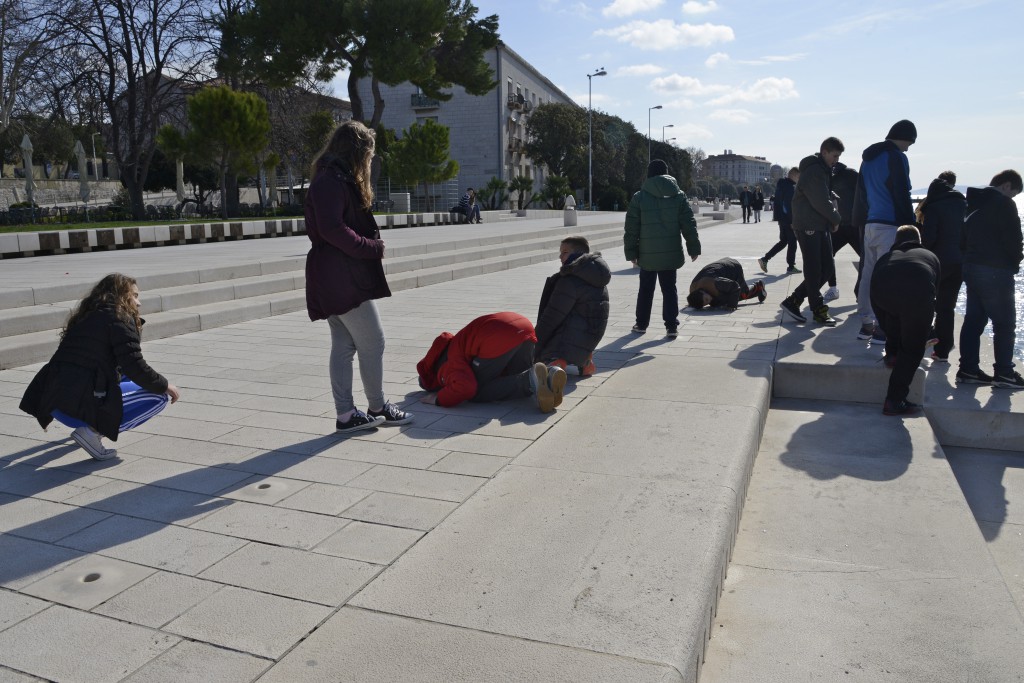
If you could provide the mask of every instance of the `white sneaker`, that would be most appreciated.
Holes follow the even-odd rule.
[[[831,287],[824,293],[823,298],[824,302],[830,302],[838,299],[840,295],[838,287]]]
[[[76,428],[71,434],[71,438],[82,448],[87,451],[92,458],[101,461],[112,459],[118,455],[116,449],[108,449],[103,446],[101,436],[88,426]]]

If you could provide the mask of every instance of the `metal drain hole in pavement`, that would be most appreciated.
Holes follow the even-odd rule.
[[[271,487],[271,486],[272,485],[265,483],[257,486],[258,489],[267,489]]]
[[[97,573],[91,573],[83,577],[82,581],[86,583],[95,582],[101,578],[101,574]]]

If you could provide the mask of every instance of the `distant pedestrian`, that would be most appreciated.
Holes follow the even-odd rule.
[[[870,290],[873,310],[886,333],[885,360],[887,367],[892,368],[883,409],[885,415],[904,415],[919,412],[920,406],[907,400],[911,383],[924,354],[934,311],[936,286],[940,268],[939,258],[921,244],[918,229],[912,225],[898,227],[893,248],[880,258],[873,269]]]
[[[763,281],[757,281],[753,287],[749,287],[745,279],[741,264],[733,258],[722,258],[706,265],[697,274],[691,283],[687,301],[688,305],[697,311],[706,306],[733,309],[738,307],[739,301],[757,297],[759,302],[763,302],[767,295]]]
[[[537,338],[532,324],[524,316],[511,312],[500,312],[477,317],[454,335],[445,331],[435,339],[426,355],[416,366],[420,387],[430,393],[420,401],[450,408],[465,401],[490,402],[519,397],[533,397],[542,413],[548,413],[561,404],[567,377],[563,368],[534,361]]]
[[[327,319],[331,334],[329,370],[337,420],[336,431],[347,433],[382,426],[408,424],[414,417],[385,398],[383,386],[383,358],[386,338],[374,300],[391,296],[382,265],[385,247],[371,209],[374,198],[370,178],[375,145],[374,132],[357,121],[346,121],[337,127],[324,148],[313,162],[305,205],[305,222],[307,235],[312,243],[306,262],[306,298],[310,320]],[[356,408],[352,392],[354,358],[356,354],[368,408],[366,413]]]
[[[820,290],[834,266],[830,234],[838,230],[841,218],[830,188],[831,171],[845,148],[840,139],[830,136],[821,143],[819,153],[804,158],[800,163],[800,175],[793,202],[793,229],[796,234],[804,265],[803,281],[781,304],[783,313],[798,322],[806,322],[806,318],[801,314],[801,306],[806,297],[812,311],[814,321],[825,326],[834,326],[838,323],[829,313],[828,307],[824,302]]]
[[[937,362],[948,362],[949,353],[954,346],[954,327],[955,309],[963,279],[962,271],[963,253],[960,247],[966,213],[966,201],[964,195],[955,189],[956,175],[951,171],[944,171],[929,186],[926,198],[919,205],[917,211],[918,219],[922,226],[922,244],[938,256],[941,267],[939,281],[937,286],[934,331],[935,344],[931,358]]]
[[[758,184],[754,190],[751,202],[751,206],[753,213],[755,223],[760,222],[761,218],[761,212],[764,208],[765,204],[765,198],[761,188]]]
[[[742,211],[742,215],[743,223],[748,223],[751,217],[753,198],[753,194],[750,190],[748,185],[744,185],[740,193],[738,198]]]
[[[762,272],[767,273],[767,265],[771,258],[785,248],[786,252],[787,272],[793,274],[802,272],[795,266],[795,258],[797,250],[797,244],[796,235],[792,229],[792,201],[800,174],[799,167],[792,167],[785,178],[780,178],[777,182],[773,207],[773,220],[779,223],[779,241],[761,258],[757,262]]]
[[[1024,380],[1014,368],[1013,355],[1015,343],[1016,313],[1014,277],[1024,259],[1021,223],[1016,203],[1012,200],[1024,187],[1020,173],[1007,169],[993,177],[989,187],[967,189],[967,217],[961,242],[964,251],[963,276],[967,291],[965,315],[960,334],[960,361],[956,379],[958,383],[984,384],[1013,389],[1024,389]],[[980,339],[989,320],[993,331],[994,375],[990,376],[980,370]]]
[[[476,194],[473,188],[470,186],[460,199],[459,206],[460,212],[464,214],[469,223],[482,223],[482,220]]]
[[[116,442],[120,433],[139,426],[179,399],[181,391],[146,363],[141,351],[141,332],[144,322],[139,313],[139,289],[134,278],[115,273],[102,278],[72,312],[61,334],[60,344],[50,361],[40,369],[28,386],[20,404],[20,409],[34,416],[44,430],[54,418],[74,430],[70,437],[95,460],[106,460],[116,457],[117,451],[103,446],[102,436]]]
[[[701,247],[693,214],[686,196],[679,188],[675,178],[670,175],[667,165],[663,160],[657,159],[651,161],[641,190],[634,194],[627,209],[625,220],[624,244],[625,258],[640,268],[640,282],[636,310],[636,323],[632,329],[634,333],[644,333],[650,322],[655,284],[660,284],[663,302],[662,316],[668,337],[678,336],[678,311],[677,272],[685,263],[683,239],[692,262],[701,254]]]
[[[910,120],[900,120],[892,126],[884,141],[871,145],[863,152],[855,201],[853,223],[859,228],[863,226],[863,237],[858,310],[862,325],[856,337],[874,344],[885,344],[885,329],[878,327],[871,307],[870,286],[872,271],[877,260],[892,247],[897,227],[916,222],[910,195],[911,186],[906,152],[917,140],[917,129]]]

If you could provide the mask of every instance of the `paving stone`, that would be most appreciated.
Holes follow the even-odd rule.
[[[204,467],[178,463],[163,459],[141,457],[103,472],[105,477],[144,484],[153,484],[161,487],[178,489],[195,493],[212,494],[246,479],[246,474],[234,470],[214,467]]]
[[[334,431],[334,419],[314,415],[313,416],[270,412],[261,412],[238,420],[235,424],[249,426],[293,432],[312,434],[328,434]]]
[[[0,585],[16,590],[83,557],[83,553],[40,542],[20,538],[6,534],[0,534]]]
[[[192,419],[178,418],[171,415],[162,414],[155,419],[151,420],[136,428],[138,432],[156,435],[189,438],[206,441],[229,433],[238,427],[215,422],[206,422]]]
[[[272,544],[303,549],[310,549],[325,538],[338,530],[348,522],[342,519],[295,510],[284,509],[244,502],[235,502],[228,507],[194,524],[191,528]]]
[[[261,683],[335,683],[341,681],[588,681],[604,683],[627,681],[634,683],[675,683],[682,680],[678,673],[665,663],[640,661],[487,633],[345,607],[284,658],[260,679]]]
[[[332,608],[234,587],[228,585],[167,625],[163,630],[192,639],[203,641],[263,657],[278,658],[308,633],[318,626],[331,612]]]
[[[426,531],[431,529],[443,520],[458,505],[452,502],[385,493],[373,493],[351,507],[344,512],[345,517],[356,520],[422,530]]]
[[[193,401],[190,393],[187,400],[174,404],[174,417],[181,419],[220,423],[233,423],[239,420],[258,414],[257,410],[240,407],[235,407],[220,405],[208,405]]]
[[[334,444],[337,439],[333,434],[327,435],[308,433],[291,432],[253,427],[238,427],[233,431],[211,441],[218,443],[224,443],[257,448],[269,451],[275,450],[306,455],[312,454]]]
[[[79,550],[101,554],[152,567],[191,575],[195,575],[243,546],[244,542],[239,539],[189,528],[123,516],[113,516],[93,526],[62,540],[61,544]]]
[[[97,615],[87,613],[56,605],[0,633],[0,650],[7,665],[46,679],[72,683],[115,683],[179,642],[179,638]],[[41,643],[59,644],[59,649],[40,647]]]
[[[169,572],[157,571],[138,583],[96,607],[91,611],[103,615],[153,628],[159,628],[177,617],[214,593],[221,588],[221,584]]]
[[[290,479],[275,477],[256,476],[247,478],[243,481],[219,493],[221,497],[269,505],[273,505],[308,486],[308,483]]]
[[[0,504],[3,514],[0,518],[0,531],[21,537],[50,542],[58,540],[107,517],[108,513],[38,499],[0,494]]]
[[[423,449],[436,449],[441,441],[453,435],[455,432],[444,431],[417,427],[413,426],[404,428],[386,440],[388,444],[417,447]],[[437,451],[438,456],[445,451]]]
[[[361,439],[348,439],[336,443],[319,453],[320,457],[333,458],[369,463],[421,469],[426,469],[436,462],[443,454],[425,449],[394,443],[390,441],[394,436],[391,429],[378,429],[379,436],[389,439],[387,443],[370,443]]]
[[[0,469],[0,492],[23,496],[29,496],[55,502],[59,502],[109,482],[105,478],[92,476],[82,473],[50,468],[40,469],[30,465],[11,464]]]
[[[490,477],[495,474],[511,460],[510,458],[469,453],[454,452],[447,455],[431,467],[431,471],[446,472],[478,477]]]
[[[448,451],[457,451],[509,457],[514,457],[527,448],[532,442],[528,440],[473,434],[456,434],[440,442],[436,448]]]
[[[202,573],[201,578],[269,593],[332,606],[340,606],[378,573],[379,567],[363,562],[256,543],[251,543]]]
[[[5,629],[47,608],[51,604],[36,598],[7,591],[0,591],[0,632]]]
[[[0,683],[46,683],[41,679],[30,675],[24,674],[2,667],[0,667]]]
[[[379,564],[390,564],[424,535],[422,531],[354,521],[315,547],[315,552]]]
[[[172,522],[184,525],[206,516],[231,503],[226,500],[180,490],[149,485],[140,485],[130,482],[113,481],[70,499],[66,502],[108,512],[163,522]],[[188,472],[180,477],[188,480],[202,475]]]
[[[347,483],[353,487],[400,494],[460,502],[472,495],[486,480],[481,478],[461,475],[379,465]]]
[[[61,568],[56,571],[21,589],[21,591],[40,598],[72,607],[88,610],[129,588],[153,573],[154,569],[97,555],[89,555],[76,562]]]
[[[283,507],[329,515],[338,515],[356,503],[370,495],[372,491],[328,484],[313,483],[278,503],[278,507]]]
[[[216,681],[246,681],[253,680],[274,662],[269,660],[212,646],[205,643],[182,641],[125,679],[124,683],[208,683]]]

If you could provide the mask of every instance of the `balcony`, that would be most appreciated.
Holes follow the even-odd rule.
[[[522,110],[527,103],[525,97],[520,94],[509,94],[507,97],[507,105],[509,109]]]
[[[508,145],[508,151],[511,153],[520,154],[524,152],[524,142],[521,138],[515,137],[510,137]]]
[[[429,97],[419,93],[411,94],[411,106],[415,109],[432,109],[440,107],[440,101],[436,99]]]

